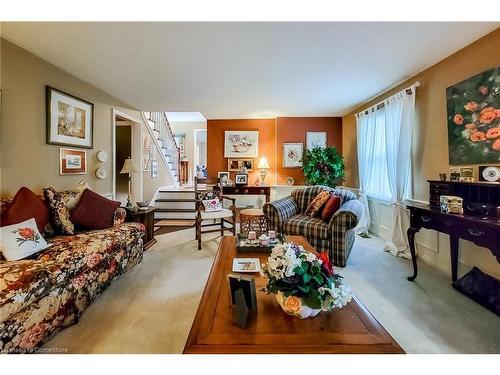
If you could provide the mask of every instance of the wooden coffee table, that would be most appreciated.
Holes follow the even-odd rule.
[[[276,301],[274,296],[259,291],[267,282],[257,274],[251,274],[256,277],[257,299],[258,310],[244,330],[233,322],[226,275],[232,272],[232,261],[234,257],[260,258],[262,264],[267,261],[268,253],[251,253],[237,254],[236,249],[236,237],[225,236],[222,239],[184,349],[184,353],[363,353],[405,353],[399,345],[361,303],[356,297],[343,309],[336,309],[330,312],[322,312],[315,317],[303,320],[286,315]],[[316,252],[302,236],[287,236],[287,240],[298,244],[312,252]]]

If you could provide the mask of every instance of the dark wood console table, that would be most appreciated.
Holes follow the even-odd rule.
[[[270,192],[271,186],[242,186],[223,186],[222,189],[224,195],[264,195],[266,203],[270,201]]]
[[[431,190],[430,199],[431,205],[421,204],[410,204],[406,206],[410,211],[410,226],[407,232],[413,264],[413,275],[408,277],[409,282],[415,280],[418,274],[414,239],[417,232],[422,228],[435,230],[450,235],[450,240],[452,280],[456,281],[457,277],[459,250],[459,238],[468,240],[479,246],[487,247],[496,258],[497,262],[500,263],[500,219],[497,211],[500,204],[500,184],[455,182],[445,181],[429,181]],[[441,212],[435,198],[437,194],[444,195],[455,195],[464,198],[464,208],[466,212],[464,215],[450,214]]]

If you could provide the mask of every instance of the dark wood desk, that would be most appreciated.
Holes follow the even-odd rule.
[[[415,248],[415,234],[422,228],[435,230],[450,235],[451,261],[452,279],[454,282],[457,278],[459,251],[459,238],[468,240],[479,246],[487,247],[496,258],[497,262],[500,263],[500,219],[490,216],[485,218],[480,216],[466,215],[461,215],[442,213],[439,208],[423,204],[411,204],[406,206],[410,211],[410,226],[407,233],[412,258],[413,268],[413,275],[408,277],[409,282],[415,280],[418,272]]]
[[[257,296],[257,311],[244,330],[233,321],[229,298],[227,274],[232,273],[232,262],[235,257],[259,258],[261,262],[267,262],[268,254],[262,253],[252,253],[238,254],[236,250],[236,237],[223,236],[218,250],[183,352],[188,353],[237,353],[241,354],[288,353],[309,353],[313,354],[330,353],[405,353],[398,344],[356,297],[344,308],[322,313],[315,317],[303,320],[286,315],[276,301],[275,297],[259,290],[266,285],[266,280],[257,273],[251,275],[255,277]],[[316,252],[302,236],[287,236],[287,240],[303,246],[307,251]]]
[[[222,191],[224,195],[264,195],[265,197],[266,203],[270,201],[270,192],[271,186],[246,186],[244,185],[238,186],[222,186]]]

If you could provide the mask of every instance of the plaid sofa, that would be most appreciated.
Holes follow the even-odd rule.
[[[313,186],[292,191],[291,196],[265,204],[263,209],[271,229],[284,234],[304,236],[318,252],[328,251],[331,260],[336,266],[345,267],[349,255],[354,243],[355,237],[354,231],[362,212],[362,205],[354,193],[343,189],[334,189],[324,186]],[[312,218],[304,214],[308,206],[317,194],[323,190],[330,190],[342,198],[342,204],[340,208],[332,217],[328,223],[317,217]]]

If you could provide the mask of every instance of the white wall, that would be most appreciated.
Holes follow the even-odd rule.
[[[422,229],[416,235],[415,243],[419,260],[429,262],[441,270],[449,275],[451,281],[451,264],[450,255],[449,236],[432,230]],[[459,277],[469,270],[475,265],[485,272],[500,279],[500,268],[495,258],[489,250],[485,248],[476,246],[472,243],[468,241],[460,239],[459,246]],[[390,231],[390,226],[393,220],[393,207],[385,203],[369,199],[369,204],[372,223],[371,222],[370,232],[384,239],[388,238]],[[405,224],[405,232],[409,225],[408,217]]]
[[[194,152],[195,154],[194,139],[194,129],[207,129],[207,120],[199,121],[175,121],[169,120],[170,125],[174,134],[185,134],[185,155],[189,161],[189,182],[191,183],[193,180]]]

